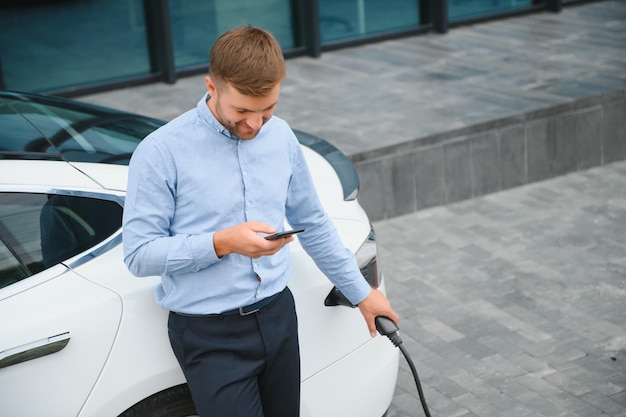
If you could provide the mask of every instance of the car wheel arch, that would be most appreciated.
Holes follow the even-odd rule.
[[[193,403],[189,389],[186,383],[168,388],[154,394],[133,405],[117,417],[187,417],[196,416],[197,412]]]

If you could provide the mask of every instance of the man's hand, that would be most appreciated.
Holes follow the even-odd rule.
[[[294,240],[293,236],[282,238],[275,240],[266,240],[257,233],[273,234],[276,230],[266,223],[258,222],[245,222],[229,228],[223,229],[214,233],[213,240],[214,247],[218,258],[231,253],[237,253],[254,258],[271,255],[277,252],[290,242]]]
[[[372,290],[368,296],[358,304],[358,306],[367,324],[369,330],[372,337],[375,337],[377,332],[375,322],[375,317],[380,316],[385,316],[392,320],[396,324],[398,325],[399,317],[391,307],[390,303],[383,293],[376,289],[372,288]]]

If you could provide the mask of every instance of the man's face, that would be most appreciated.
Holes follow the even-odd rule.
[[[244,95],[228,84],[221,85],[218,87],[210,77],[206,77],[206,83],[208,91],[211,97],[208,103],[209,108],[220,123],[233,135],[245,140],[252,139],[257,135],[260,129],[272,116],[279,98],[280,88],[280,84],[276,85],[267,96],[260,97],[256,97]]]

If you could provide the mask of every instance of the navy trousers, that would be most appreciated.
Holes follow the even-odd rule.
[[[171,345],[186,378],[195,404],[200,417],[299,417],[300,399],[300,359],[294,299],[290,291],[286,289],[269,304],[256,313],[245,316],[235,315],[185,316],[170,312],[168,328]]]

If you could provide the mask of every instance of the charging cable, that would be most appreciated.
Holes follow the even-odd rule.
[[[408,353],[402,343],[403,343],[399,335],[399,329],[393,321],[387,317],[383,316],[377,316],[375,319],[376,328],[381,335],[388,337],[393,344],[401,350],[411,369],[416,385],[424,413],[426,417],[431,417],[421,385],[417,371]]]

